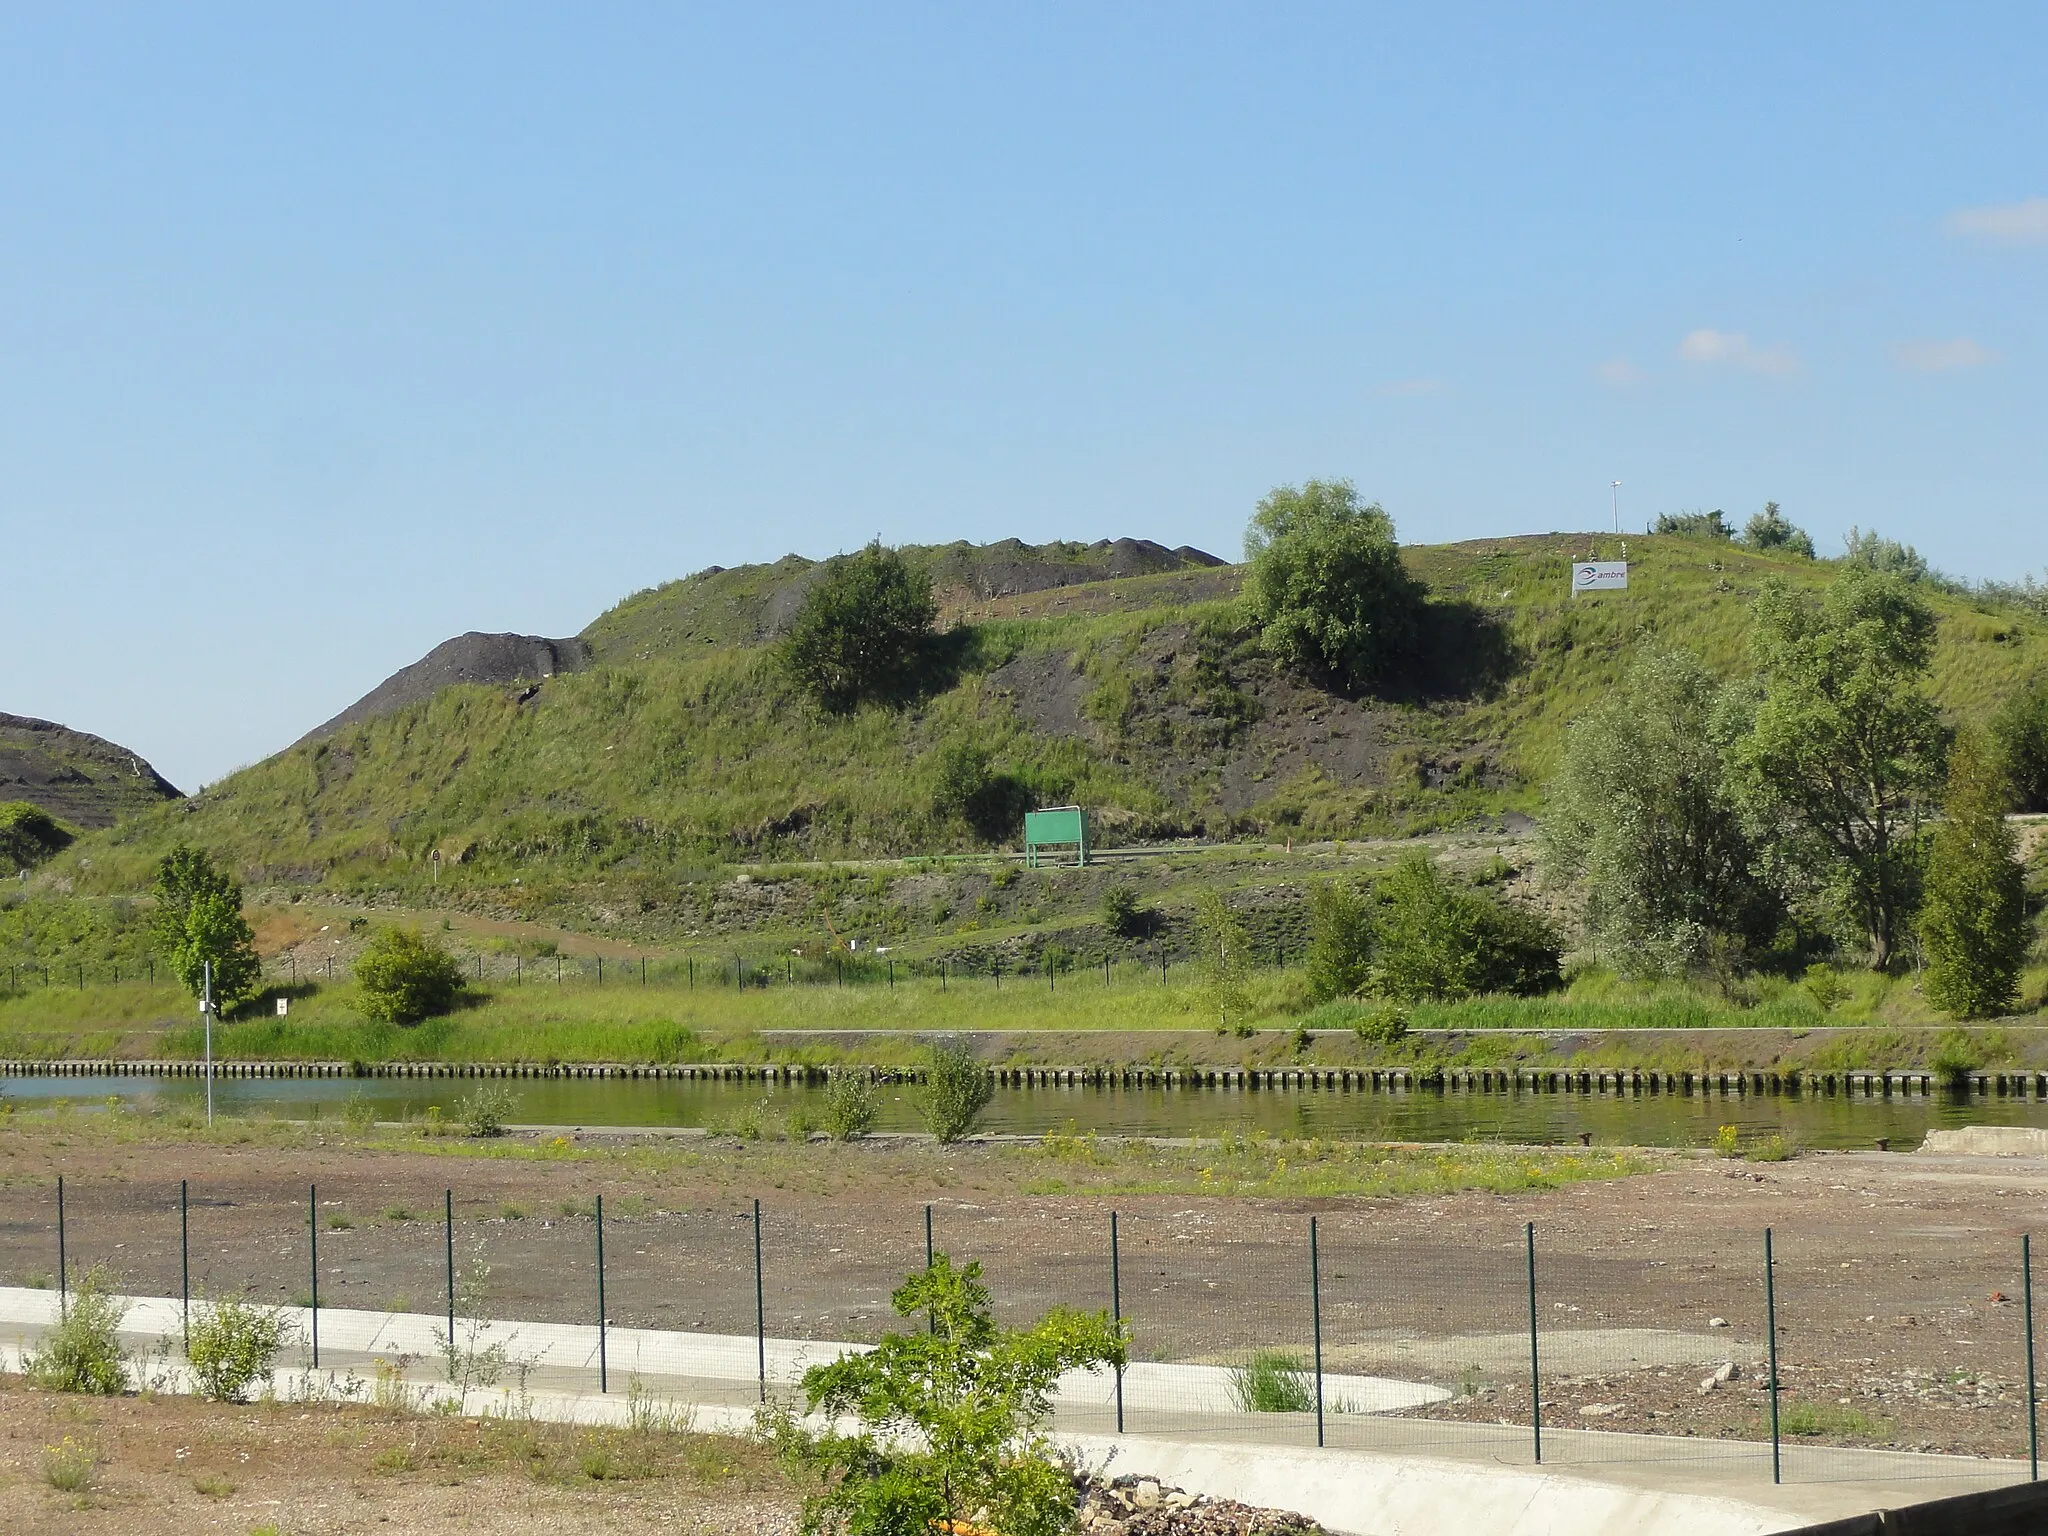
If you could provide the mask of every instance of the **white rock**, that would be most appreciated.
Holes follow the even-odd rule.
[[[1718,1316],[1709,1319],[1707,1326],[1710,1328],[1725,1328],[1730,1326],[1726,1319]]]
[[[1590,1404],[1581,1406],[1578,1411],[1581,1416],[1590,1417],[1605,1417],[1621,1412],[1625,1405],[1618,1404]]]
[[[1718,1383],[1725,1383],[1734,1379],[1740,1375],[1740,1369],[1731,1361],[1725,1361],[1716,1368],[1713,1379]]]
[[[1153,1508],[1160,1505],[1162,1496],[1161,1486],[1157,1481],[1148,1479],[1138,1483],[1134,1492],[1134,1504],[1140,1508]]]

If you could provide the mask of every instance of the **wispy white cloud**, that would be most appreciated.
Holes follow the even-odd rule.
[[[1377,391],[1381,396],[1402,397],[1428,395],[1442,392],[1446,386],[1442,380],[1434,378],[1413,378],[1381,384]]]
[[[1627,387],[1642,382],[1646,377],[1645,373],[1626,358],[1617,357],[1595,364],[1594,373],[1600,381],[1614,387]]]
[[[1909,371],[1942,372],[1981,366],[1996,360],[1996,354],[1966,336],[1952,339],[1925,339],[1900,342],[1892,348],[1896,365]]]
[[[1945,220],[1948,233],[2007,245],[2031,245],[2048,244],[2048,197],[2034,196],[2010,203],[1955,210]]]
[[[1759,348],[1746,334],[1701,328],[1688,333],[1680,342],[1677,353],[1681,360],[1694,363],[1730,366],[1749,372],[1770,375],[1784,375],[1797,372],[1800,365],[1797,356],[1782,343]]]

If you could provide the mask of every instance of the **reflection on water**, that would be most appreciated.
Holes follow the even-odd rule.
[[[992,1132],[1031,1133],[1072,1129],[1110,1134],[1201,1136],[1254,1128],[1279,1136],[1432,1141],[1486,1140],[1569,1144],[1589,1133],[1596,1144],[1706,1145],[1724,1123],[1751,1133],[1779,1132],[1802,1147],[1869,1148],[1879,1137],[1910,1149],[1929,1128],[1973,1124],[2048,1124],[2048,1102],[1993,1096],[1702,1095],[1612,1096],[1527,1092],[1370,1091],[1333,1089],[1244,1089],[1066,1086],[999,1088],[981,1125]],[[779,1130],[795,1110],[823,1123],[823,1088],[802,1085],[662,1080],[495,1080],[512,1098],[512,1122],[568,1126],[717,1126],[752,1116],[765,1131]],[[477,1084],[469,1079],[223,1079],[214,1088],[219,1112],[336,1119],[351,1096],[366,1098],[381,1119],[400,1120],[438,1106],[446,1117]],[[0,1079],[0,1096],[20,1101],[104,1102],[109,1096],[169,1108],[204,1104],[204,1084],[187,1079],[50,1077]],[[883,1130],[919,1129],[913,1087],[886,1084],[878,1090]]]

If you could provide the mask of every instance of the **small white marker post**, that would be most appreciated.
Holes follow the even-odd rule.
[[[210,960],[203,963],[203,991],[200,1009],[205,1020],[205,1067],[207,1110],[207,1123],[210,1129],[214,1122],[214,1099],[212,1033],[214,1006]]]

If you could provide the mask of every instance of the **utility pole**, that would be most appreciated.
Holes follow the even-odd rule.
[[[1613,512],[1613,530],[1618,535],[1619,528],[1618,507],[1618,489],[1621,483],[1618,479],[1611,482],[1610,486]]]
[[[201,1010],[205,1023],[205,1070],[208,1128],[212,1128],[214,1121],[214,1077],[212,1035],[215,1008],[210,960],[203,963],[203,990]]]

